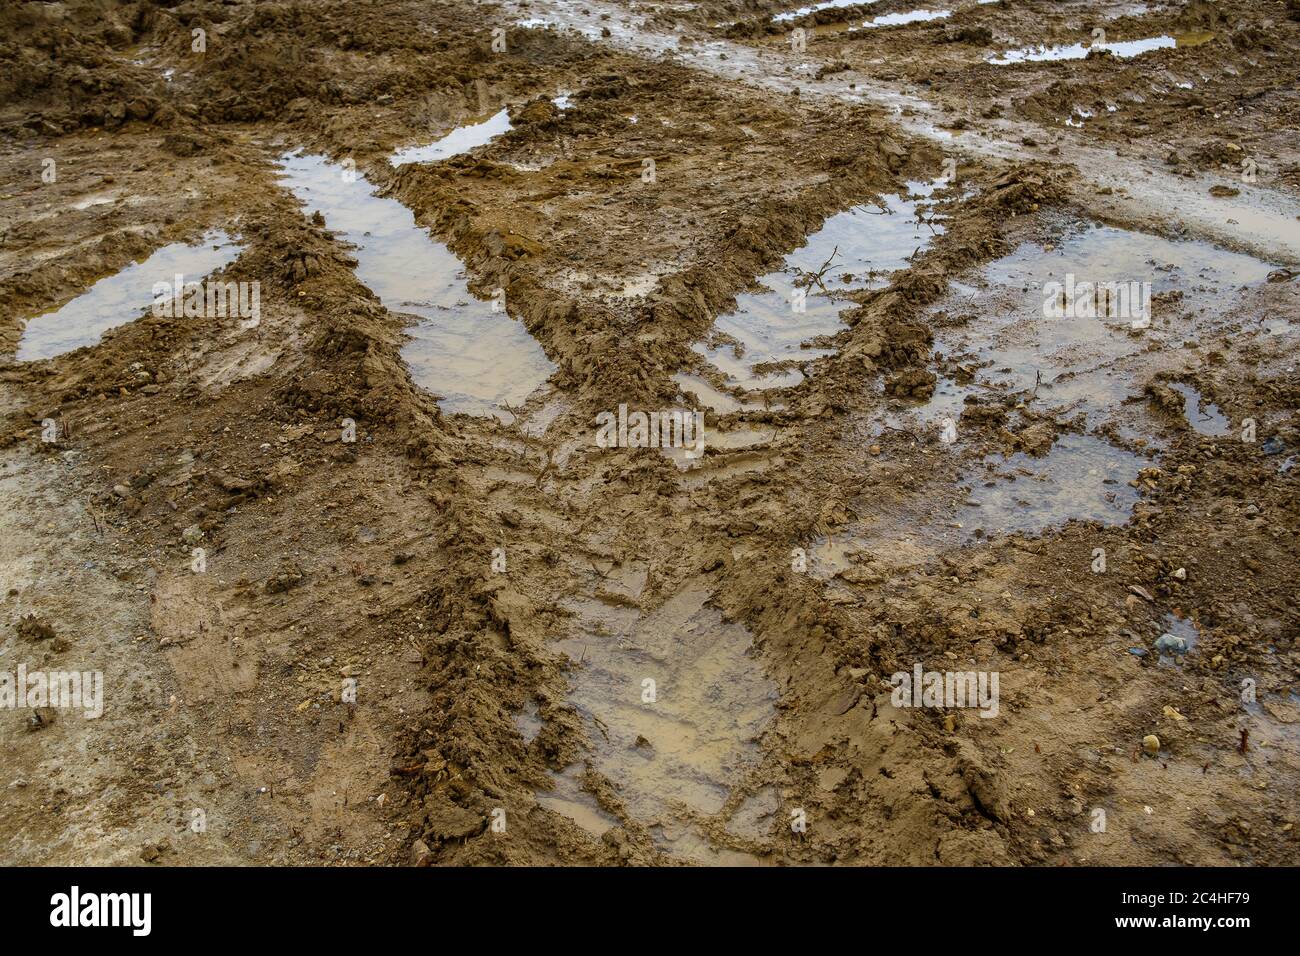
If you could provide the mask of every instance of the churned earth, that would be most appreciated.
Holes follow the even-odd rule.
[[[9,863],[523,865],[1295,865],[1300,751],[1296,590],[1300,211],[1295,3],[773,2],[130,2],[12,3],[0,15],[0,671],[102,673],[102,716],[15,699],[0,709],[0,858]],[[595,423],[621,409],[703,413],[703,449],[604,446]],[[984,707],[906,706],[892,686],[919,670],[998,680]],[[150,309],[177,274],[243,288],[219,309]],[[1103,298],[1074,295],[1076,282],[1115,283]]]

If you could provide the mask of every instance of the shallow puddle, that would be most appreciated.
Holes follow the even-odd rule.
[[[822,10],[869,5],[876,0],[824,0],[809,6],[801,7],[795,10],[776,14],[772,18],[772,22],[786,22],[796,20]]]
[[[390,163],[395,166],[419,163],[432,163],[469,152],[488,143],[513,129],[508,109],[504,108],[482,121],[457,127],[445,136],[429,144],[398,149],[389,158]],[[562,112],[572,108],[571,94],[563,93],[551,99],[555,106]]]
[[[820,230],[808,237],[806,244],[786,257],[784,268],[757,280],[767,291],[737,295],[737,310],[717,318],[713,332],[719,344],[692,346],[724,374],[729,384],[749,391],[794,386],[804,379],[800,368],[763,369],[759,367],[776,363],[801,363],[834,354],[832,349],[807,346],[815,338],[837,334],[845,327],[838,316],[855,304],[835,294],[847,291],[883,287],[893,272],[907,266],[911,257],[944,230],[941,225],[917,218],[926,206],[923,200],[891,195],[883,198],[884,208],[858,206],[829,218]],[[933,184],[909,183],[909,191],[924,197],[934,189]],[[813,274],[820,275],[820,282],[800,281]]]
[[[543,724],[539,714],[537,702],[529,700],[522,711],[514,715],[514,722],[526,745],[531,743],[542,729]]]
[[[952,10],[931,10],[919,9],[908,12],[881,15],[863,23],[863,27],[868,29],[909,24],[916,22],[926,22],[951,17]]]
[[[1027,392],[1033,401],[1103,417],[1141,389],[1138,379],[1151,373],[1150,349],[1157,346],[1172,356],[1187,341],[1231,318],[1231,301],[1241,287],[1263,284],[1273,267],[1263,261],[1197,241],[1177,242],[1111,227],[1089,226],[1070,234],[1051,250],[1030,242],[981,270],[981,288],[958,285],[936,309],[965,322],[958,325],[939,323],[934,350],[977,370],[976,386],[1008,393]],[[1133,289],[1146,282],[1150,308],[1118,308],[1108,314],[1103,294],[1091,299],[1076,290],[1111,283]],[[1050,291],[1069,303],[1095,304],[1094,316],[1078,308],[1057,310],[1058,301]],[[1139,304],[1148,297],[1137,291],[1129,297],[1130,304]],[[1145,311],[1150,327],[1134,329]]]
[[[426,145],[408,147],[395,151],[390,158],[391,165],[398,166],[413,163],[435,162],[470,151],[513,129],[507,108],[503,109],[486,119],[478,123],[461,126],[435,142]]]
[[[891,430],[919,433],[937,426],[947,427],[949,421],[956,427],[964,407],[966,397],[977,391],[976,386],[960,384],[947,377],[940,377],[930,398],[919,402],[896,400],[887,402],[883,416],[871,427],[870,434],[876,438]]]
[[[1100,44],[1092,46],[1079,43],[1048,46],[1041,45],[1024,47],[989,56],[987,61],[998,66],[1031,62],[1062,61],[1085,59],[1092,50],[1107,51],[1121,59],[1132,58],[1155,50],[1182,47],[1198,46],[1214,38],[1212,32],[1176,35],[1164,35],[1136,40]]]
[[[1069,520],[1096,521],[1109,526],[1125,523],[1140,496],[1129,484],[1147,464],[1145,459],[1090,435],[1062,434],[1045,457],[1035,458],[1019,452],[1005,459],[994,456],[985,459],[984,469],[964,477],[963,483],[974,485],[964,504],[959,508],[957,520],[968,535],[980,529],[986,536],[1011,533],[1035,534],[1065,525]]]
[[[211,231],[195,244],[174,243],[159,248],[142,263],[133,263],[119,272],[98,281],[86,292],[57,309],[34,317],[25,325],[16,353],[18,362],[46,359],[97,343],[105,332],[140,317],[155,302],[154,287],[156,283],[174,284],[176,275],[181,274],[185,283],[198,282],[233,262],[241,254],[241,247],[222,231]],[[209,321],[238,322],[224,317]]]
[[[318,156],[287,154],[281,161],[285,182],[309,211],[320,210],[328,226],[356,246],[357,276],[393,312],[415,315],[420,320],[406,331],[410,339],[401,350],[415,383],[441,397],[438,404],[445,412],[510,418],[503,405],[520,406],[556,369],[522,324],[469,291],[458,258],[416,223],[410,210],[396,200],[375,196],[375,188],[363,178]]]
[[[764,403],[757,401],[743,401],[718,389],[701,377],[679,372],[672,377],[673,382],[678,385],[685,397],[694,399],[697,403],[720,415],[725,415],[733,412],[759,410],[765,407]]]
[[[1170,387],[1184,398],[1186,416],[1190,425],[1198,434],[1218,437],[1231,433],[1231,425],[1218,406],[1205,400],[1195,388],[1182,383],[1170,383]]]
[[[595,798],[582,787],[580,766],[575,763],[559,774],[551,773],[553,790],[536,794],[536,800],[540,805],[569,818],[593,836],[599,838],[607,831],[620,825],[620,821],[601,809]]]
[[[569,700],[585,718],[593,765],[611,781],[632,817],[650,828],[665,852],[700,862],[724,862],[690,822],[694,816],[718,814],[731,791],[760,757],[758,738],[775,713],[776,688],[752,652],[750,635],[743,626],[725,621],[720,611],[706,605],[710,594],[702,588],[687,588],[645,615],[635,606],[646,578],[643,572],[620,583],[612,582],[594,596],[571,599],[564,606],[576,615],[572,635],[556,644],[574,663]]]
[[[963,500],[948,504],[921,495],[877,511],[874,503],[850,530],[814,540],[808,545],[809,571],[820,580],[839,578],[854,584],[880,585],[895,569],[923,565],[938,555],[996,535],[1017,533],[1035,535],[1063,527],[1071,520],[1096,521],[1105,525],[1125,524],[1140,496],[1130,483],[1149,462],[1092,435],[1062,434],[1046,455],[1036,458],[1022,453],[986,457],[977,469],[963,475],[958,484],[968,489]]]

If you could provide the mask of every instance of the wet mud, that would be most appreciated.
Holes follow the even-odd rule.
[[[0,669],[101,671],[105,690],[99,719],[40,704],[1,709],[0,858],[13,863],[366,865],[1277,865],[1297,862],[1296,607],[1300,186],[1293,66],[1300,39],[1294,3],[1254,0],[1216,4],[567,2],[102,2],[8,6],[0,16],[0,490]],[[996,700],[912,702],[895,691],[916,672],[997,676]],[[218,307],[155,308],[178,283],[237,290]]]

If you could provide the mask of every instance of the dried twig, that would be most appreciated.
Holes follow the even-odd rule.
[[[824,292],[830,293],[823,281],[826,272],[831,265],[838,252],[838,246],[836,245],[827,259],[816,272],[810,272],[800,269],[794,283],[796,287],[801,286],[808,287],[815,284]]]

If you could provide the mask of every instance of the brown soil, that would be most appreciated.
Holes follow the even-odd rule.
[[[103,670],[104,717],[1,710],[0,856],[6,863],[309,864],[1297,864],[1297,566],[1300,490],[1283,462],[1300,444],[1294,329],[1270,338],[1261,323],[1300,319],[1295,3],[1249,1],[1113,7],[1107,41],[1202,31],[1212,41],[1138,56],[996,67],[990,51],[1088,40],[1098,6],[1037,1],[952,5],[949,19],[867,31],[817,29],[800,57],[788,51],[788,28],[850,22],[842,8],[771,26],[777,3],[471,5],[457,0],[316,0],[296,3],[102,1],[8,5],[0,15],[0,490],[5,504],[0,549],[0,668]],[[977,355],[983,271],[1025,245],[1059,248],[1089,222],[1258,255],[1271,279],[1157,301],[1161,337],[1114,365],[1127,398],[1094,420],[1027,389],[987,390],[959,407],[957,445],[901,417],[947,379],[965,383],[1002,362]],[[933,196],[944,229],[885,284],[846,293],[853,306],[799,383],[709,422],[724,435],[763,434],[741,449],[717,441],[688,472],[655,449],[597,448],[591,423],[602,410],[672,407],[680,371],[727,386],[693,346],[830,216],[938,178],[949,159],[958,176]],[[461,259],[471,291],[504,299],[558,370],[526,405],[498,418],[449,415],[412,379],[401,351],[415,317],[385,305],[357,274],[358,252],[283,186],[274,163],[294,148],[347,161]],[[146,314],[54,359],[16,360],[25,324],[169,243],[192,242],[218,228],[244,245],[222,278],[261,283],[261,325]],[[1044,531],[926,537],[978,493],[987,460],[1021,453],[1031,464],[1063,437],[1088,434],[1142,459],[1131,516],[1109,525],[1068,512]],[[998,672],[1001,713],[893,706],[887,680],[914,666]],[[654,677],[665,704],[632,749],[587,697],[599,670],[634,704]],[[512,130],[444,162],[390,166],[392,149],[430,141],[508,107]],[[1179,382],[1217,404],[1232,430],[1209,437],[1179,418]],[[1173,617],[1197,628],[1195,650],[1171,664],[1148,650]],[[853,9],[854,21],[920,6],[885,0]],[[515,24],[562,14],[591,32]],[[952,298],[950,281],[972,286],[973,306]],[[1240,182],[1242,158],[1257,162],[1258,181]],[[602,622],[631,621],[619,642]]]

